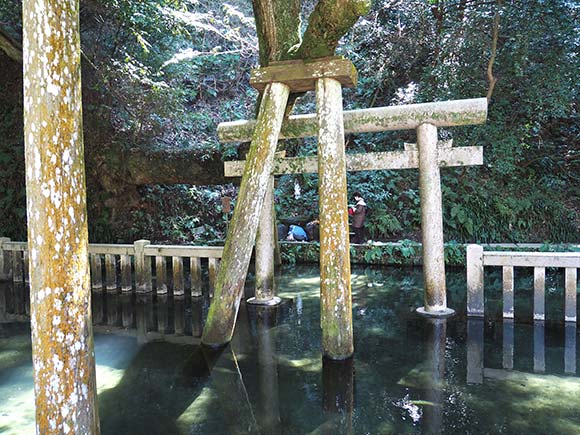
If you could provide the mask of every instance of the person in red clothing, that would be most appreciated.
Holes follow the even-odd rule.
[[[352,243],[360,244],[365,242],[365,233],[364,224],[367,211],[367,206],[360,192],[356,191],[353,195],[355,202],[356,202],[354,206],[351,206],[351,213],[353,217],[352,224],[353,229],[355,234]]]

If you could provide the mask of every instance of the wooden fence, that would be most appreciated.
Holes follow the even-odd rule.
[[[466,262],[467,268],[467,310],[468,316],[483,317],[484,313],[484,266],[501,266],[503,270],[503,318],[514,319],[514,267],[534,267],[534,302],[533,306],[534,320],[545,321],[545,268],[565,268],[565,295],[564,310],[566,322],[576,322],[577,318],[576,296],[577,292],[577,270],[580,266],[580,252],[518,252],[484,251],[481,245],[468,245]]]
[[[140,240],[132,244],[89,244],[89,251],[92,289],[99,290],[105,288],[109,291],[120,289],[124,292],[150,293],[154,288],[157,294],[167,294],[171,287],[175,296],[184,295],[187,288],[193,296],[202,296],[202,262],[207,263],[210,296],[213,291],[223,247],[196,246],[153,245],[147,240]],[[28,266],[27,242],[15,242],[5,238],[0,238],[0,280],[11,280],[16,283],[29,282]]]

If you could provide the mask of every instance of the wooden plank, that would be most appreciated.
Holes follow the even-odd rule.
[[[29,282],[30,284],[30,269],[29,271],[30,261],[27,249],[26,251],[23,251],[23,268],[24,282],[28,284]]]
[[[120,255],[121,263],[121,289],[123,292],[132,291],[132,280],[131,259],[131,255]]]
[[[106,285],[107,290],[115,290],[118,288],[117,285],[116,261],[116,256],[112,254],[105,254],[105,259]]]
[[[135,254],[134,258],[135,264],[135,284],[137,293],[148,293],[152,291],[151,259],[145,253],[145,248],[150,245],[150,240],[139,240],[134,243]]]
[[[92,288],[95,289],[102,289],[103,285],[102,276],[102,269],[101,254],[90,254],[90,268]]]
[[[193,297],[197,297],[202,296],[202,290],[201,267],[201,261],[199,257],[190,257],[190,273],[191,295]]]
[[[183,257],[172,257],[172,263],[173,285],[173,292],[174,296],[180,296],[184,295],[184,291],[185,287],[184,285],[183,264]]]
[[[346,155],[346,167],[349,172],[364,171],[403,169],[415,169],[419,167],[419,151],[406,151],[376,152]],[[467,146],[440,150],[438,157],[440,167],[449,167],[479,165],[483,165],[483,148],[479,146]],[[314,173],[318,172],[318,156],[306,156],[302,157],[275,158],[272,175]],[[229,161],[224,163],[224,176],[229,177],[240,177],[243,173],[245,161]]]
[[[24,282],[23,271],[23,264],[22,251],[12,251],[12,255],[13,277],[13,283],[20,283]]]
[[[565,322],[576,322],[577,318],[577,268],[565,268]]]
[[[219,260],[215,258],[209,258],[208,267],[209,289],[209,296],[213,297],[217,279],[219,267]]]
[[[221,258],[223,251],[223,247],[219,246],[214,247],[210,246],[190,246],[168,245],[149,245],[143,250],[146,256],[182,257],[218,258]]]
[[[354,133],[364,133],[399,130],[416,129],[421,123],[429,123],[439,127],[445,127],[480,124],[485,122],[487,115],[487,98],[476,98],[448,101],[353,110],[343,112],[345,134]],[[291,115],[282,126],[279,139],[314,137],[318,136],[317,114]],[[256,124],[256,120],[241,120],[231,122],[219,123],[218,128],[218,135],[221,142],[249,142]]]
[[[167,280],[166,261],[165,257],[160,256],[156,256],[155,259],[156,281],[156,293],[160,295],[169,293],[168,292]]]
[[[503,266],[526,267],[535,267],[580,268],[580,253],[570,252],[561,252],[557,253],[551,252],[533,252],[535,253],[509,251],[511,252],[484,252],[483,260],[485,266]]]
[[[298,60],[275,62],[264,68],[256,68],[251,71],[250,81],[250,85],[262,92],[268,83],[277,82],[283,83],[287,85],[292,93],[305,92],[310,91],[315,89],[315,84],[317,79],[326,78],[332,78],[340,82],[343,87],[356,87],[357,81],[357,72],[352,62],[341,57],[330,57],[328,58],[322,58],[311,61],[305,60]]]
[[[12,279],[12,267],[11,256],[4,248],[9,241],[10,243],[10,238],[0,237],[0,281],[8,281]]]
[[[6,251],[24,251],[28,250],[28,247],[27,242],[17,242],[9,241],[11,242],[6,242],[2,244],[2,249]]]
[[[468,316],[484,317],[484,279],[483,256],[483,247],[476,244],[467,245],[466,254],[467,282],[467,312]]]
[[[533,316],[534,320],[538,320],[542,321],[545,320],[545,267],[534,267],[534,293]]]

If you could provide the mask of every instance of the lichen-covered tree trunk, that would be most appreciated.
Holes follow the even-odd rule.
[[[359,17],[367,13],[371,4],[371,0],[319,0],[313,12],[309,18],[308,26],[304,34],[302,43],[297,53],[297,57],[303,59],[310,59],[334,55],[335,50],[341,37],[345,35],[356,22]]]
[[[301,39],[300,32],[300,0],[252,0],[260,48],[260,66],[267,66],[270,61],[288,60],[293,58],[302,59],[311,59],[321,57],[332,56],[340,39],[356,22],[360,16],[367,13],[371,4],[371,0],[319,0],[314,11],[309,18],[307,29]]]
[[[78,1],[24,0],[23,5],[24,47],[24,119],[29,250],[30,254],[31,317],[37,434],[99,434],[99,423],[96,402],[95,367],[91,315],[85,180],[82,132],[80,46]]]
[[[319,129],[318,147],[319,167],[320,272],[321,276],[321,311],[322,345],[324,355],[332,359],[344,359],[350,357],[353,353],[352,306],[351,296],[349,236],[347,208],[346,162],[342,108],[342,88],[340,83],[333,79],[319,79],[316,86],[317,110]]]
[[[300,0],[252,0],[253,7],[259,43],[259,53],[260,65],[264,67],[268,65],[270,61],[288,60],[299,45],[301,40],[300,35]]]
[[[245,281],[252,250],[256,236],[259,218],[263,207],[265,194],[270,180],[278,138],[289,94],[289,87],[281,83],[272,83],[267,86],[263,96],[257,121],[240,188],[223,253],[213,301],[209,311],[202,339],[203,343],[215,346],[225,344],[231,340]]]

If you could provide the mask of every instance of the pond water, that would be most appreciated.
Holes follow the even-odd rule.
[[[211,351],[198,344],[210,300],[206,297],[197,299],[148,296],[144,298],[107,292],[93,294],[98,392],[102,434],[384,434],[431,433],[580,434],[580,380],[576,374],[576,325],[563,325],[563,278],[558,274],[548,274],[546,292],[547,322],[532,322],[533,275],[523,274],[516,277],[516,322],[501,321],[501,272],[492,270],[486,276],[486,321],[465,319],[465,270],[449,270],[447,276],[449,305],[459,313],[448,320],[430,320],[418,316],[413,309],[423,304],[421,268],[353,268],[352,274],[355,357],[339,363],[321,359],[319,319],[319,280],[316,266],[285,267],[276,279],[283,304],[275,309],[258,308],[242,304],[233,343],[220,351]],[[4,285],[0,290],[0,434],[34,434],[34,407],[30,336],[26,291]],[[250,278],[247,289],[249,295],[253,286]]]

